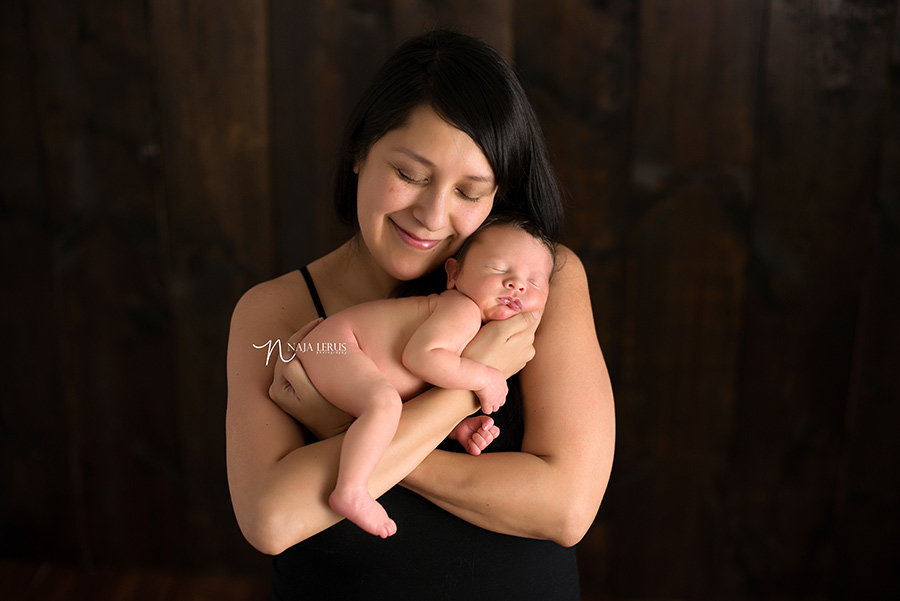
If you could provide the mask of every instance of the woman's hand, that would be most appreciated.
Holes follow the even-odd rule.
[[[269,396],[281,409],[301,423],[321,441],[347,430],[353,418],[324,399],[310,381],[299,359],[295,355],[289,362],[278,360],[275,365],[273,381],[269,389]],[[288,347],[293,349],[321,322],[321,318],[306,325],[289,338]]]
[[[536,313],[524,312],[504,320],[490,322],[484,325],[463,351],[462,356],[499,370],[508,379],[521,370],[534,356],[535,351],[533,346],[535,331],[541,319]]]

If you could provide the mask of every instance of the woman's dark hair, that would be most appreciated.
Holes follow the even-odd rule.
[[[431,106],[442,118],[468,135],[483,151],[493,170],[498,187],[494,203],[494,210],[513,210],[524,214],[536,223],[553,241],[558,239],[562,225],[563,211],[557,182],[550,166],[542,133],[534,112],[516,75],[500,53],[480,39],[447,30],[436,30],[406,41],[386,60],[361,98],[350,117],[339,154],[335,183],[335,205],[340,218],[349,225],[357,227],[357,176],[352,169],[383,135],[402,126],[416,107],[423,105]]]

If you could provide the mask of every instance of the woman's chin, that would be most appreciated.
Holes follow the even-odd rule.
[[[391,269],[391,273],[398,281],[410,281],[422,277],[431,273],[441,265],[441,261],[429,261],[420,259],[416,260],[410,260],[408,259],[395,261]]]

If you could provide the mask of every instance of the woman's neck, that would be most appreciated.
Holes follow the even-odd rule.
[[[388,298],[398,282],[380,267],[368,252],[362,242],[354,237],[333,251],[310,264],[310,269],[320,293],[331,304],[338,305],[338,311],[359,303]]]

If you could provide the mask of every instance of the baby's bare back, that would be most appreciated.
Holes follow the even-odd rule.
[[[426,297],[417,297],[390,299],[365,303],[351,307],[326,319],[309,334],[299,345],[297,354],[312,379],[314,370],[327,370],[329,377],[352,377],[341,369],[341,354],[359,350],[372,360],[379,370],[398,392],[404,401],[414,397],[428,386],[424,381],[410,372],[402,363],[403,351],[413,334],[431,314],[437,302],[437,294]]]

